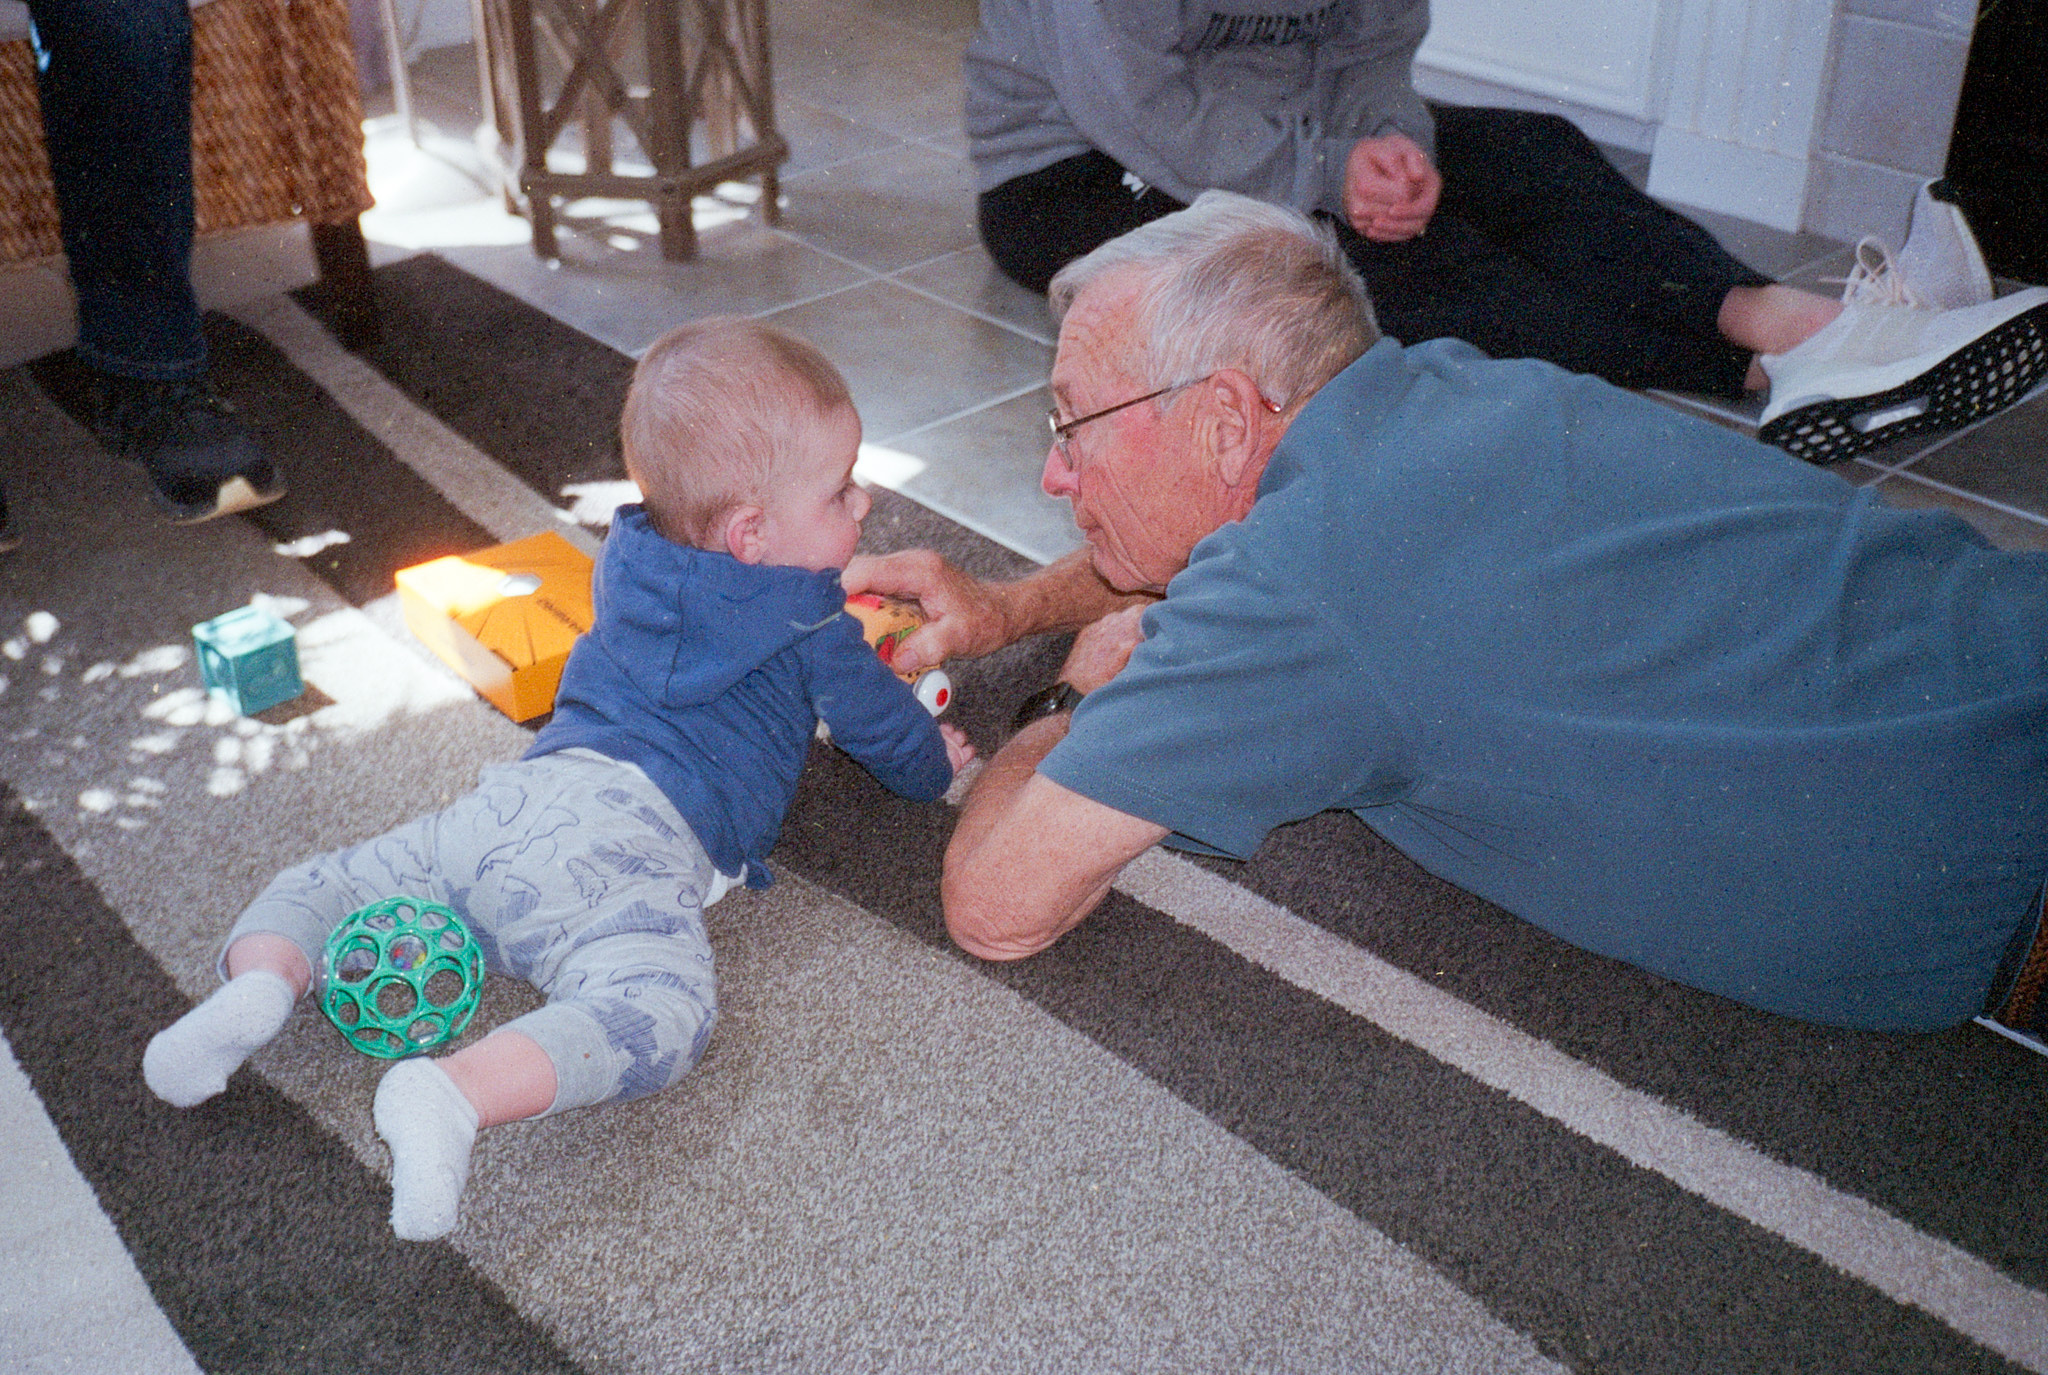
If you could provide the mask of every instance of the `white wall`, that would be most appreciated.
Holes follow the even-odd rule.
[[[1434,99],[1557,110],[1602,142],[1651,153],[1650,191],[1663,198],[1790,230],[1808,229],[1846,240],[1872,232],[1897,242],[1918,183],[1940,172],[1960,88],[1975,0],[1434,0],[1432,32],[1417,61],[1416,86]]]
[[[1431,32],[1418,57],[1416,80],[1424,95],[1454,103],[1496,103],[1565,113],[1599,141],[1648,151],[1662,112],[1667,19],[1660,4],[1613,0],[1433,0]]]

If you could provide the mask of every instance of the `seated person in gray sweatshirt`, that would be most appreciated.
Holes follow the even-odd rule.
[[[521,760],[484,768],[477,789],[445,810],[283,872],[239,918],[220,960],[226,984],[150,1042],[142,1067],[151,1090],[175,1106],[192,1106],[222,1091],[231,1072],[279,1031],[315,975],[329,934],[361,907],[399,894],[450,906],[477,937],[489,969],[529,980],[549,1002],[442,1059],[404,1058],[380,1080],[373,1118],[393,1157],[392,1227],[403,1239],[433,1239],[453,1229],[477,1128],[652,1093],[675,1083],[703,1054],[716,1016],[713,964],[702,911],[737,882],[758,886],[821,718],[835,741],[898,794],[936,800],[974,752],[957,728],[933,721],[845,614],[839,573],[852,555],[871,499],[851,480],[862,429],[841,376],[813,347],[753,321],[708,318],[657,339],[638,365],[620,423],[626,465],[645,501],[617,512],[594,581],[595,623],[571,650],[553,716]]]
[[[1182,208],[1204,189],[1231,191],[1330,219],[1371,292],[1379,327],[1405,344],[1459,337],[1497,358],[1535,357],[1630,388],[1665,388],[1726,397],[1770,388],[1761,436],[1813,461],[1833,461],[1905,433],[1965,423],[2012,404],[2048,374],[2048,290],[1993,299],[1992,281],[1959,210],[1921,190],[1910,239],[1894,265],[1883,254],[1839,302],[1777,283],[1732,258],[1704,229],[1643,195],[1577,128],[1558,116],[1425,103],[1412,86],[1413,60],[1431,22],[1426,0],[982,0],[980,28],[965,50],[966,124],[978,179],[980,235],[998,267],[1040,293],[1058,268],[1128,230]]]

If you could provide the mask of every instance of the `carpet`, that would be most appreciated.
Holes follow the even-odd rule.
[[[269,434],[294,487],[276,506],[186,530],[157,524],[134,471],[107,459],[63,407],[72,379],[63,357],[0,375],[0,470],[27,541],[0,569],[0,1025],[20,1082],[0,1077],[0,1250],[26,1280],[0,1302],[0,1365],[12,1370],[747,1372],[1909,1372],[2048,1370],[2048,1062],[1976,1029],[1898,1037],[1808,1027],[1759,1014],[1573,949],[1419,870],[1344,814],[1284,828],[1248,863],[1146,855],[1089,922],[1034,960],[985,966],[948,946],[936,894],[950,808],[901,802],[821,744],[771,863],[779,882],[712,909],[723,1017],[703,1065],[670,1094],[484,1134],[457,1231],[426,1246],[390,1238],[386,1158],[368,1120],[378,1063],[354,1055],[306,1008],[215,1101],[182,1113],[151,1098],[136,1067],[147,1038],[211,988],[217,944],[238,909],[278,867],[439,805],[527,741],[406,634],[390,593],[395,568],[552,527],[596,544],[558,511],[599,507],[620,478],[613,428],[631,361],[427,255],[378,270],[386,339],[350,356],[319,328],[316,301],[275,300],[208,321],[220,384]],[[308,695],[249,721],[199,692],[188,627],[257,597],[297,625]],[[985,753],[1060,657],[1056,641],[954,665],[958,719]],[[934,546],[985,576],[1017,575],[1026,561],[886,491],[865,535],[869,548]],[[141,1318],[82,1318],[57,1275],[134,1273]],[[523,985],[493,979],[471,1036],[533,1005]],[[73,1179],[81,1221],[45,1222]]]

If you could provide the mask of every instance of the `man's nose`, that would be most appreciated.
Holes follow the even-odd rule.
[[[1049,445],[1042,473],[1041,488],[1048,495],[1057,498],[1070,498],[1078,486],[1076,475],[1060,454],[1057,444]]]

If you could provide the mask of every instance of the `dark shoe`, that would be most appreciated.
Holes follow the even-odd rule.
[[[177,523],[194,523],[269,503],[286,494],[284,481],[237,410],[203,380],[155,381],[101,375],[96,429],[103,444],[118,455],[139,462],[149,475],[157,502]]]

